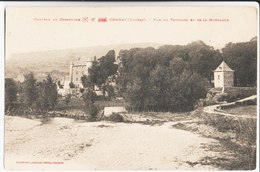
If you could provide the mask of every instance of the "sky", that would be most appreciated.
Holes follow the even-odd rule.
[[[148,42],[166,44],[178,44],[185,45],[193,41],[202,40],[207,44],[220,49],[230,42],[243,42],[248,41],[255,36],[257,36],[257,9],[254,7],[244,7],[238,6],[220,7],[186,7],[176,6],[174,7],[73,7],[11,7],[6,9],[6,59],[10,58],[11,54],[16,53],[62,49],[114,44],[133,43],[141,43]],[[108,22],[99,22],[98,19],[102,20],[106,19]],[[209,19],[218,19],[213,21]],[[116,20],[124,20],[122,21],[114,21]]]

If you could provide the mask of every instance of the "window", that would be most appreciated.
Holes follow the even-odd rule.
[[[220,75],[218,75],[218,79],[220,79]]]
[[[78,74],[78,71],[76,71],[76,74]]]
[[[78,81],[78,78],[76,78],[76,81]]]

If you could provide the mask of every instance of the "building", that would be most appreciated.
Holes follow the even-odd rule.
[[[88,76],[88,69],[92,67],[92,62],[96,60],[95,56],[93,60],[85,61],[86,62],[79,61],[75,62],[71,62],[70,67],[70,72],[69,79],[70,83],[73,83],[76,88],[83,88],[82,82],[81,81],[81,77],[84,75]]]
[[[214,69],[214,87],[216,88],[233,87],[234,85],[234,70],[233,70],[223,61],[216,69],[215,71]]]

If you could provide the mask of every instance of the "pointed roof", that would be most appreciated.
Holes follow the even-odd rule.
[[[214,72],[234,72],[234,70],[233,70],[223,61],[216,69]]]

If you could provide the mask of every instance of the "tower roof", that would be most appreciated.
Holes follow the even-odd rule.
[[[216,70],[213,71],[215,72],[234,72],[234,70],[233,70],[223,61],[216,69]]]

